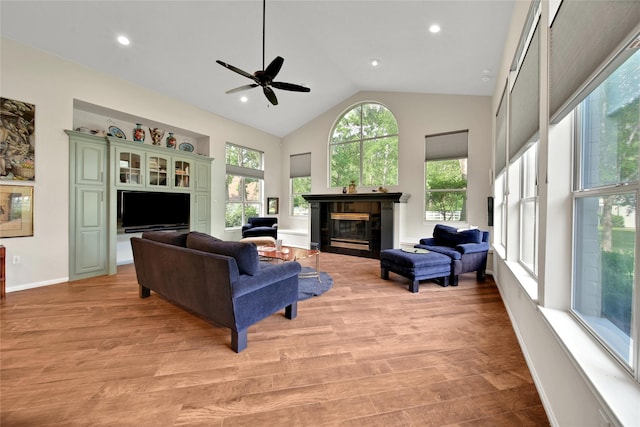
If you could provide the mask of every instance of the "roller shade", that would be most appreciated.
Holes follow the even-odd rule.
[[[300,154],[290,155],[290,178],[305,177],[311,176],[311,153],[304,153]]]
[[[509,159],[512,160],[520,154],[529,142],[533,141],[537,134],[539,129],[539,25],[538,21],[528,48],[511,92],[509,105],[510,111],[509,142]]]
[[[461,131],[457,131],[430,135],[425,136],[425,161],[432,160],[445,160],[465,158],[468,157],[468,130]]]
[[[226,173],[229,175],[234,175],[255,178],[264,179],[264,172],[263,170],[248,168],[232,165],[226,165]]]
[[[549,89],[549,108],[552,123],[557,123],[572,110],[599,84],[606,78],[608,73],[601,73],[606,66],[615,66],[612,61],[619,65],[635,51],[628,50],[618,57],[613,57],[629,39],[637,35],[640,30],[640,1],[589,1],[563,0],[555,17],[550,30]]]
[[[496,115],[496,127],[495,156],[495,176],[497,176],[504,170],[506,166],[507,120],[507,110],[506,99],[507,87],[505,86]]]

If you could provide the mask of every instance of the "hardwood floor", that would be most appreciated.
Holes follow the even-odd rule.
[[[408,280],[391,273],[389,281],[381,281],[378,260],[323,253],[320,266],[334,278],[334,287],[322,296],[299,302],[297,319],[288,320],[279,312],[249,328],[248,348],[238,355],[230,349],[230,333],[154,295],[140,300],[133,265],[119,267],[119,274],[11,293],[1,303],[1,426],[57,426],[66,425],[156,426],[191,425],[216,426],[270,426],[281,424],[296,426],[537,426],[549,424],[494,282],[476,283],[474,274],[461,276],[459,287],[444,288],[423,281],[418,294],[407,292]]]

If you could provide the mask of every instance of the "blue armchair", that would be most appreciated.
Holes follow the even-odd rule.
[[[459,230],[453,227],[439,224],[434,227],[433,237],[420,239],[420,243],[414,246],[420,248],[446,255],[452,259],[451,272],[449,283],[456,287],[458,280],[458,275],[475,271],[477,280],[484,281],[487,261],[487,255],[489,248],[489,232],[476,229],[471,229]]]
[[[264,236],[270,236],[277,240],[277,223],[278,219],[275,217],[249,217],[246,224],[242,225],[242,238]]]

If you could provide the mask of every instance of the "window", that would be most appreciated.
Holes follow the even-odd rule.
[[[263,167],[263,152],[227,143],[226,148],[226,199],[225,228],[241,227],[246,222],[248,217],[260,216],[262,211],[262,191],[264,174]]]
[[[337,122],[331,134],[330,147],[330,187],[346,187],[353,181],[356,185],[371,186],[382,186],[397,185],[398,179],[398,128],[396,120],[392,113],[385,107],[377,103],[364,103],[356,106],[345,113]]]
[[[576,110],[576,159],[577,167],[574,196],[575,213],[574,222],[574,272],[572,303],[572,311],[582,322],[628,369],[637,372],[637,359],[633,359],[639,348],[636,338],[640,315],[637,296],[638,288],[636,249],[638,245],[637,222],[639,184],[640,146],[640,51],[635,52],[580,103]]]
[[[425,221],[466,221],[467,155],[468,132],[467,130],[426,136],[425,159]]]
[[[506,179],[506,171],[496,177],[494,187],[495,185],[494,200],[494,234],[495,232],[494,242],[506,248],[506,228],[507,224]]]
[[[311,153],[290,155],[290,175],[291,197],[291,215],[298,216],[307,216],[309,212],[309,204],[301,195],[311,193]]]
[[[311,192],[311,176],[299,177],[291,178],[291,190],[292,198],[291,196],[292,203],[291,214],[295,216],[307,216],[309,212],[309,204],[302,196],[303,194],[307,194]]]
[[[527,149],[520,159],[520,188],[521,186],[519,205],[520,203],[520,249],[519,260],[522,265],[534,275],[537,275],[537,231],[538,217],[537,194],[537,150],[538,144],[536,143]]]

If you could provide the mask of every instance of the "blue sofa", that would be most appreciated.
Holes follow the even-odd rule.
[[[155,231],[143,233],[141,238],[135,237],[131,238],[135,268],[141,298],[149,297],[152,290],[167,299],[212,321],[231,330],[231,348],[238,353],[247,347],[247,328],[285,307],[285,317],[292,319],[297,316],[298,277],[301,267],[297,261],[275,264],[259,262],[256,244],[224,241],[203,233],[193,232],[188,233]]]
[[[274,217],[249,217],[246,224],[242,225],[242,237],[245,238],[250,237],[269,236],[277,240],[277,223],[278,219]]]
[[[442,224],[437,224],[434,229],[433,233],[433,237],[420,239],[419,244],[415,245],[416,248],[420,248],[446,255],[450,257],[452,261],[451,268],[451,276],[449,282],[453,286],[457,285],[459,274],[471,272],[475,271],[477,280],[484,281],[487,261],[487,255],[489,248],[489,232],[476,229],[468,229],[460,230],[453,227]]]

